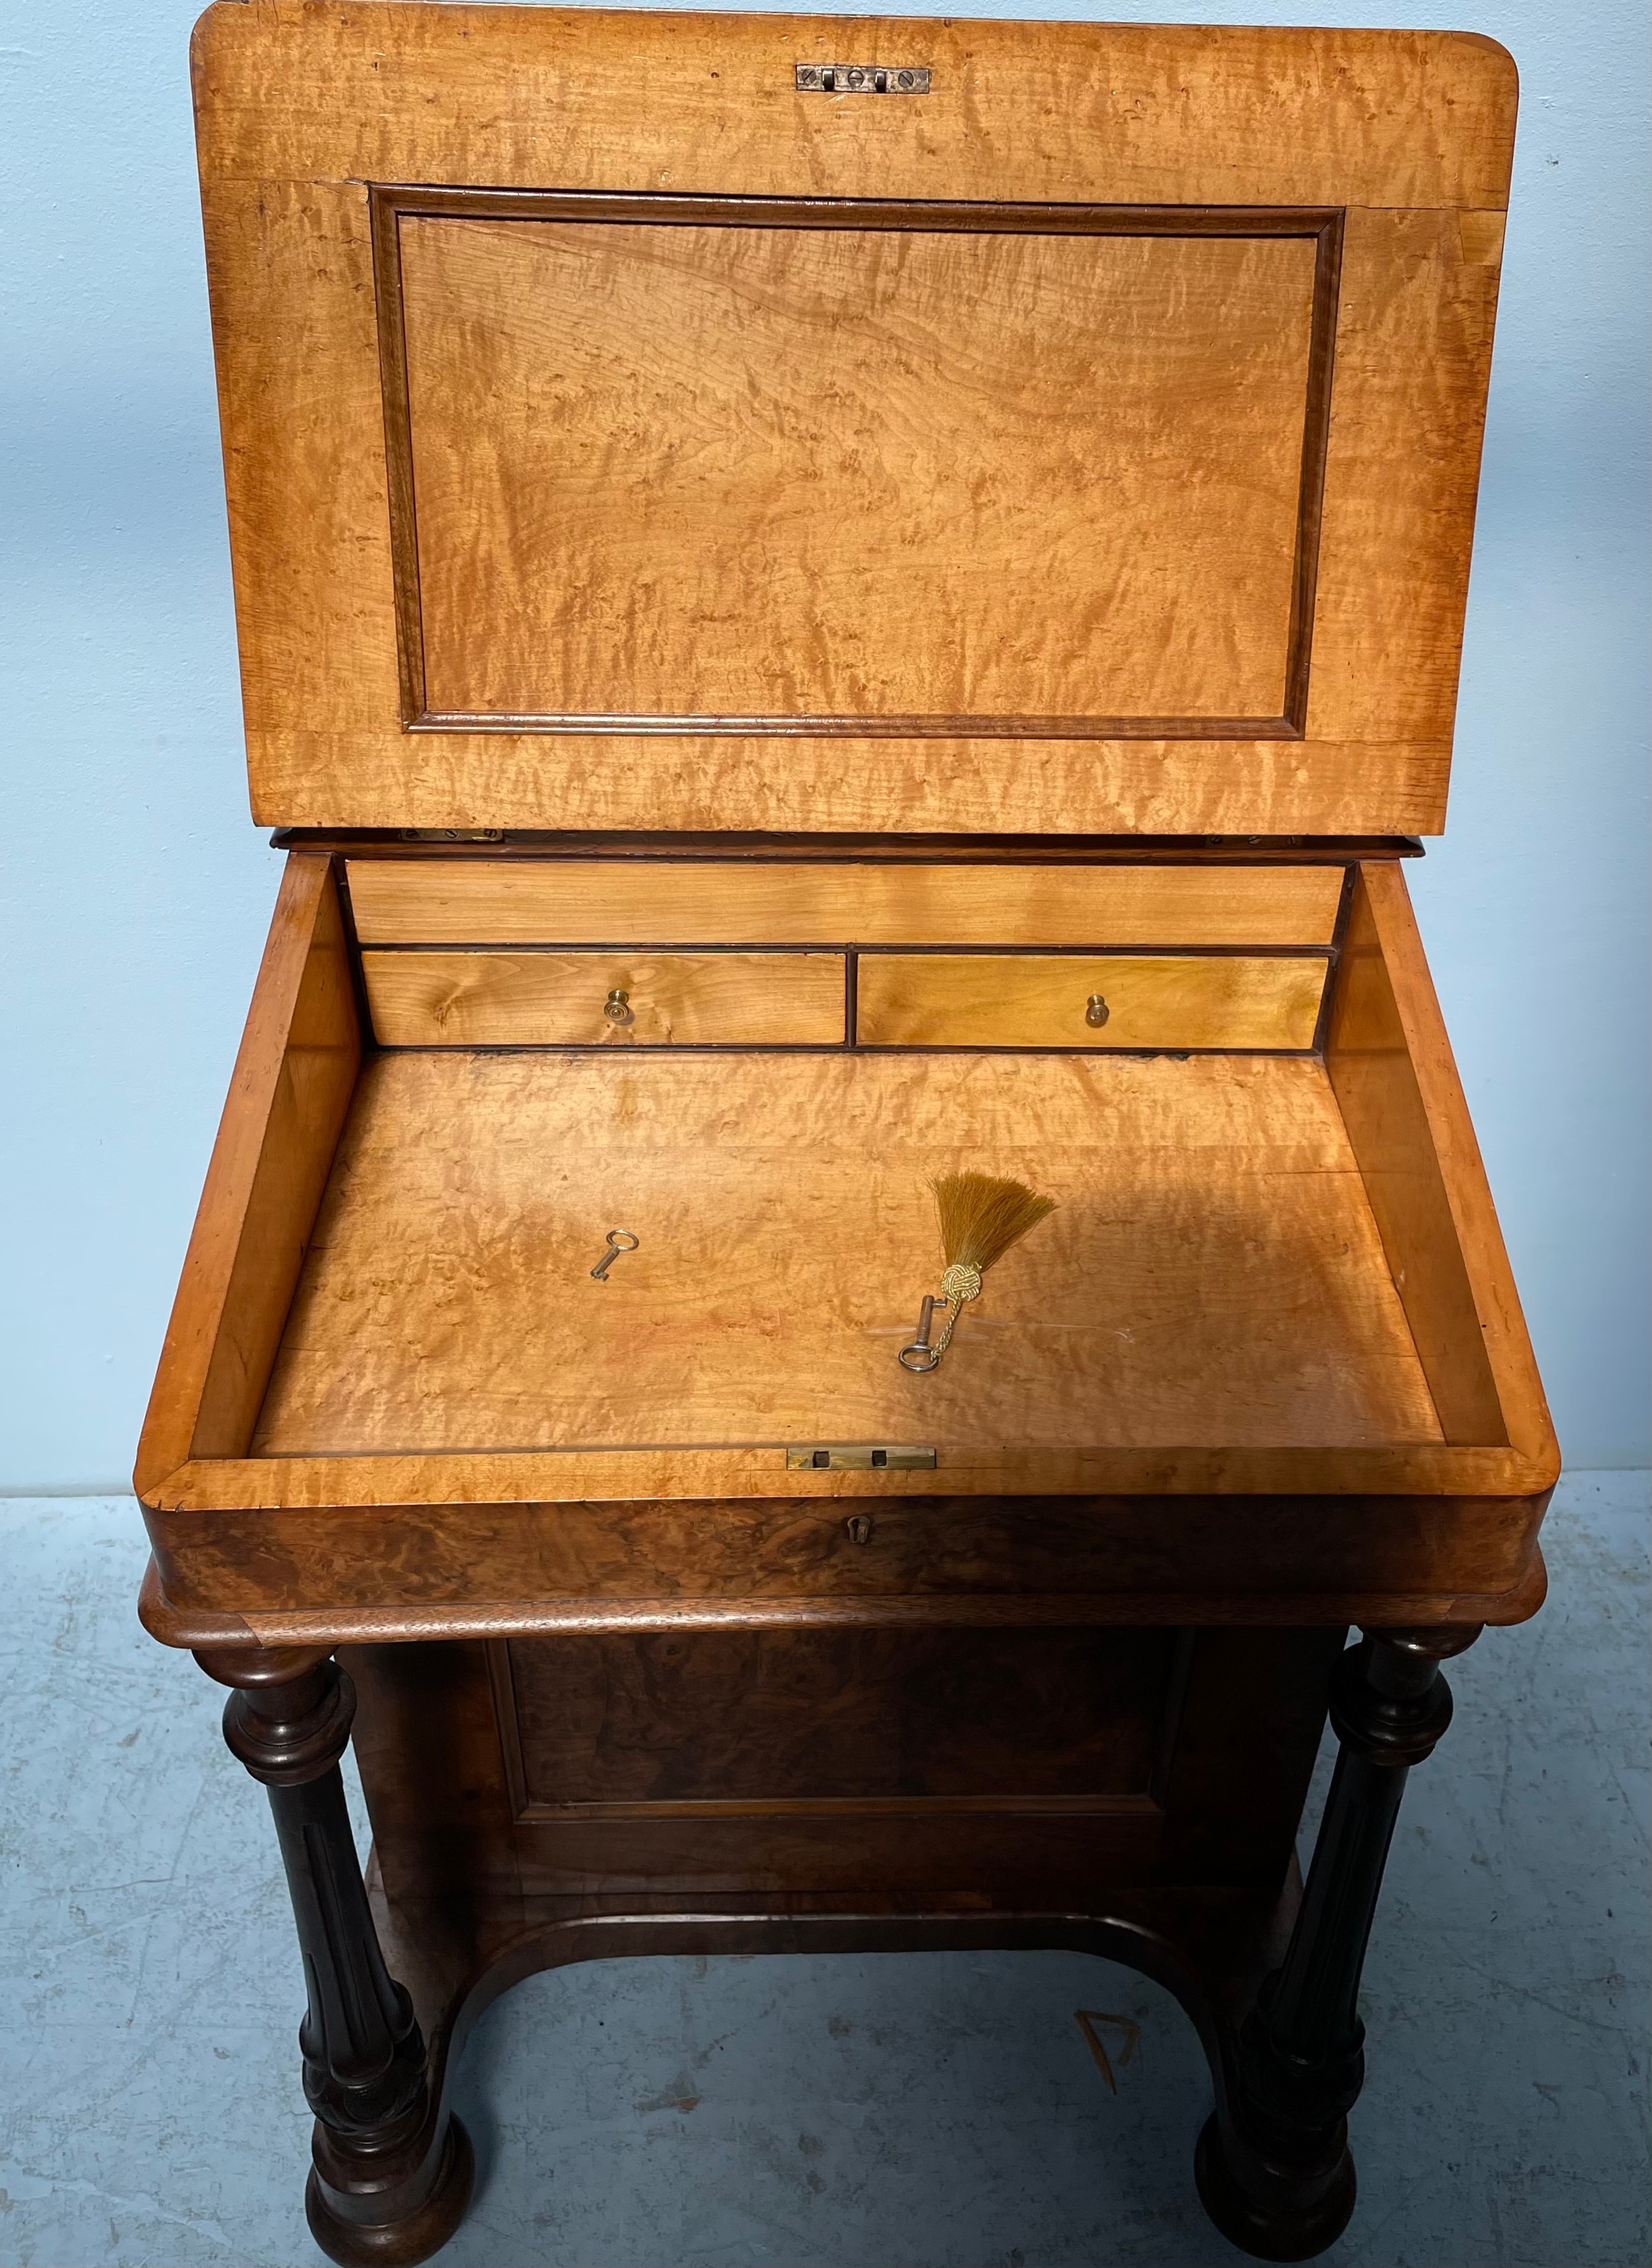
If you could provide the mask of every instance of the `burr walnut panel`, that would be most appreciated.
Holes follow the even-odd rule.
[[[501,1641],[494,1653],[495,1705],[518,1816],[712,1815],[744,1811],[914,1810],[927,1807],[1076,1808],[1098,1800],[1152,1808],[1155,1764],[1164,1742],[1178,1646],[1173,1631],[853,1632],[757,1631]]]
[[[1324,261],[1319,364],[1334,313],[1334,231],[1319,217],[1215,215],[1155,217],[1184,233],[1132,233],[1128,213],[844,206],[774,208],[778,225],[688,223],[667,200],[543,200],[544,218],[448,216],[397,204],[384,237],[387,334],[405,342],[391,422],[405,402],[417,560],[401,557],[405,635],[417,639],[416,718],[559,726],[619,721],[707,729],[1073,735],[1281,730],[1302,701],[1327,395],[1315,377],[1315,282]]]

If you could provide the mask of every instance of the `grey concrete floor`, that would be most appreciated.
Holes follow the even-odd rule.
[[[495,2006],[468,2047],[460,2091],[482,2168],[473,2214],[441,2260],[454,2268],[1191,2268],[1241,2259],[1202,2220],[1189,2169],[1209,2089],[1190,2025],[1164,1993],[1120,1968],[1072,1955],[935,1955],[597,1962],[531,1980]],[[53,1499],[4,1503],[5,1744],[1,1764],[0,2262],[53,2268],[312,2268],[300,2200],[307,2131],[293,2044],[301,1985],[264,1801],[218,1743],[217,1697],[190,1664],[151,1645],[132,1616],[144,1549],[130,1503]],[[1545,1614],[1451,1665],[1458,1719],[1437,1757],[1412,1777],[1366,1976],[1368,2085],[1353,2122],[1362,2194],[1351,2230],[1324,2259],[1361,2268],[1638,2268],[1648,2260],[1647,1479],[1587,1474],[1564,1483],[1545,1532],[1553,1585]],[[1140,2043],[1109,2090],[1074,2020],[1080,2007],[1139,2025]]]

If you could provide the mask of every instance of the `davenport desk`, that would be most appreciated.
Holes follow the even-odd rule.
[[[467,2029],[492,1995],[544,1965],[646,1951],[1076,1946],[1133,1963],[1180,1998],[1207,2048],[1216,2102],[1192,2171],[1219,2227],[1265,2259],[1320,2251],[1351,2213],[1360,1970],[1404,1781],[1447,1727],[1443,1659],[1538,1610],[1556,1447],[1403,876],[1443,816],[1516,92],[1508,56],[1465,35],[587,12],[369,0],[223,0],[196,31],[195,95],[254,815],[285,854],[275,914],[138,1454],[152,1554],[143,1618],[226,1687],[228,1744],[270,1793],[304,1957],[312,2228],[341,2264],[422,2260],[464,2213],[472,2159],[448,2095]],[[903,1366],[940,1267],[932,1175],[1018,1177],[1058,1206],[994,1270],[937,1368]],[[1305,1887],[1293,1842],[1328,1709],[1341,1756]],[[336,1769],[353,1732],[375,1843],[363,1874]]]

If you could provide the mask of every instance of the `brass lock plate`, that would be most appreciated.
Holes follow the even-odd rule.
[[[794,66],[794,85],[797,92],[820,92],[828,93],[903,94],[926,94],[930,92],[931,72],[930,67],[837,63],[812,64],[799,63]]]
[[[933,1447],[844,1444],[794,1446],[786,1449],[786,1468],[790,1470],[851,1471],[934,1469],[937,1453]]]

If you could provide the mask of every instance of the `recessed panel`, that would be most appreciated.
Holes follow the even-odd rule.
[[[1043,1631],[706,1631],[510,1640],[503,1737],[519,1754],[523,1810],[542,1815],[570,1808],[916,1808],[935,1804],[1147,1802],[1171,1694],[1176,1633],[1168,1630]]]
[[[692,729],[1194,733],[1286,729],[1298,666],[1303,551],[1316,533],[1314,307],[1324,216],[1304,215],[1291,234],[1230,215],[1170,234],[1156,221],[926,226],[911,206],[891,225],[756,225],[520,217],[403,210],[409,193],[394,192],[405,388],[403,446],[411,511],[399,566],[409,719]]]

